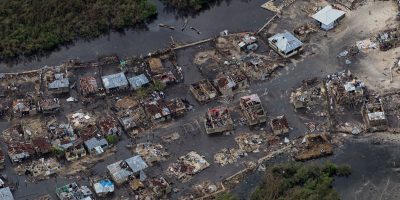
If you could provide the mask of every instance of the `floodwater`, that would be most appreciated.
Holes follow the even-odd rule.
[[[157,4],[158,10],[158,14],[157,18],[146,24],[139,27],[127,30],[123,33],[119,32],[113,32],[90,41],[78,40],[73,44],[68,46],[63,46],[43,57],[31,59],[31,61],[21,61],[18,63],[0,63],[0,72],[15,72],[40,68],[46,65],[52,66],[60,64],[70,59],[74,59],[78,58],[84,61],[96,59],[98,56],[116,54],[122,57],[144,54],[147,54],[161,48],[168,47],[171,41],[171,36],[177,42],[192,42],[211,37],[226,29],[232,32],[249,31],[257,31],[272,15],[272,13],[260,7],[264,0],[224,0],[208,9],[203,10],[198,13],[189,15],[178,13],[174,9],[166,8],[160,0],[150,0]],[[159,23],[175,26],[175,30],[158,27]],[[181,28],[186,18],[189,22],[185,31],[181,31]],[[200,35],[189,28],[191,26],[201,31]]]

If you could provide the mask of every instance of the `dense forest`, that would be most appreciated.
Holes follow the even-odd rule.
[[[339,195],[334,188],[331,187],[335,176],[346,176],[350,175],[350,167],[343,165],[339,166],[329,162],[326,163],[322,164],[287,163],[273,166],[268,168],[263,181],[254,191],[251,196],[251,200],[297,200],[301,199],[314,200],[338,200],[340,199]]]
[[[16,57],[22,55],[28,55],[53,49],[59,45],[71,42],[77,38],[90,39],[96,37],[105,32],[111,29],[119,29],[136,24],[143,21],[156,14],[157,10],[155,5],[149,4],[147,0],[70,0],[66,1],[52,0],[1,0],[0,5],[0,58],[3,59]]]

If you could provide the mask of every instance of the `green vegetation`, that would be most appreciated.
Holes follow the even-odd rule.
[[[167,0],[167,3],[174,7],[178,9],[196,10],[199,10],[209,3],[215,0]]]
[[[263,181],[254,191],[251,196],[251,200],[340,200],[339,196],[335,189],[332,188],[332,184],[335,176],[346,176],[350,175],[350,167],[344,165],[342,166],[338,166],[332,163],[328,162],[322,165],[313,164],[309,165],[301,163],[288,163],[279,165],[275,165],[269,168],[266,173]]]
[[[68,43],[78,38],[89,39],[96,37],[112,29],[120,29],[131,26],[143,21],[156,14],[157,10],[155,5],[147,3],[147,0],[120,0],[116,1],[110,0],[70,0],[66,1],[52,0],[36,0],[32,1],[20,0],[1,0],[0,5],[0,59],[16,57],[22,55],[30,55],[34,53],[38,53],[53,49],[59,45]]]
[[[118,136],[114,135],[107,135],[105,139],[106,139],[109,144],[116,144],[117,143],[119,139]]]
[[[151,88],[152,91],[163,91],[166,87],[165,83],[158,80],[154,80],[152,85]]]
[[[56,156],[60,156],[64,155],[64,150],[60,148],[54,147],[51,149],[52,154]]]
[[[215,200],[239,200],[237,197],[230,193],[226,192],[225,192],[223,193],[222,193],[217,196],[216,196]]]

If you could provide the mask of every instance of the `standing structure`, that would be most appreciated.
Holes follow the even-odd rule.
[[[287,58],[292,56],[296,54],[302,49],[303,43],[293,35],[289,32],[285,30],[283,33],[279,33],[273,36],[268,39],[269,46],[273,49],[280,55],[283,57]]]
[[[256,94],[252,94],[252,95],[241,97],[240,102],[240,106],[242,110],[243,114],[246,119],[248,123],[248,125],[252,126],[258,124],[266,122],[267,118],[260,99],[258,95]]]
[[[332,8],[332,6],[328,5],[322,9],[312,16],[312,18],[316,20],[321,28],[322,29],[326,31],[328,31],[332,29],[337,25],[338,21],[344,17],[346,12]]]

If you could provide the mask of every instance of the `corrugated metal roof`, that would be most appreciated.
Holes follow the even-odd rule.
[[[142,157],[138,155],[133,157],[132,157],[125,160],[134,173],[139,172],[147,168],[148,166],[142,158]]]
[[[279,33],[269,38],[268,41],[274,44],[278,49],[286,54],[302,46],[303,44],[303,43],[289,32],[285,30],[283,33]]]
[[[136,90],[137,89],[144,85],[149,83],[149,81],[147,77],[143,74],[140,74],[140,75],[129,78],[128,80],[132,88]]]
[[[331,24],[344,15],[345,15],[345,12],[343,11],[332,8],[332,6],[328,5],[322,9],[311,17],[325,25],[329,25]]]
[[[14,200],[13,196],[9,187],[5,187],[7,188],[1,188],[0,191],[0,199],[3,200]]]
[[[85,146],[90,150],[95,148],[96,147],[105,145],[109,145],[108,144],[107,140],[103,138],[99,139],[95,137],[92,138],[84,142]]]
[[[102,77],[103,84],[106,89],[110,89],[119,87],[128,85],[128,82],[126,77],[124,73],[120,72],[122,73],[113,74],[105,76]]]
[[[55,80],[53,82],[49,83],[48,88],[51,89],[65,88],[69,87],[69,82],[68,78],[65,78],[63,74],[55,74]]]

